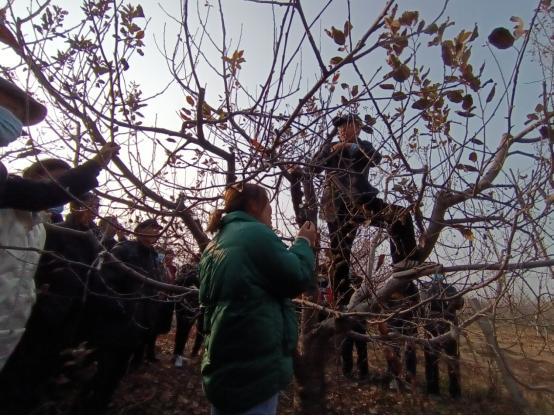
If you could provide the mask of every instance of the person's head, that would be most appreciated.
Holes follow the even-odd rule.
[[[245,183],[239,183],[239,184],[228,187],[223,194],[224,205],[224,209],[217,209],[211,216],[207,229],[208,232],[216,232],[220,227],[222,215],[236,211],[243,211],[255,218],[271,228],[271,216],[272,212],[268,194],[265,188],[257,184]]]
[[[355,142],[359,135],[362,129],[363,123],[361,119],[357,115],[353,114],[347,114],[335,117],[332,122],[334,126],[338,128],[340,142]]]
[[[117,218],[114,216],[105,216],[99,220],[98,225],[102,233],[104,239],[113,239],[116,234],[118,227],[119,229],[119,224]]]
[[[445,276],[441,273],[436,273],[432,275],[431,279],[433,283],[437,284],[444,283],[445,281]]]
[[[11,142],[18,138],[22,133],[22,127],[36,124],[45,118],[47,111],[46,107],[41,104],[25,92],[7,80],[0,78],[0,146],[6,146]]]
[[[123,241],[127,240],[127,236],[128,232],[122,227],[116,229],[116,235],[119,241]]]
[[[37,161],[24,169],[22,174],[23,178],[37,181],[46,180],[56,180],[71,169],[71,166],[66,162],[60,159],[52,158]],[[47,208],[51,215],[56,215],[55,219],[63,213],[65,204],[60,204],[59,206]]]
[[[71,201],[70,206],[70,211],[75,219],[77,223],[87,225],[91,223],[98,213],[100,202],[99,198],[94,194],[89,192],[82,195],[76,200]]]
[[[137,240],[142,244],[148,247],[153,247],[159,239],[162,228],[155,219],[148,219],[143,221],[136,226],[134,230],[135,235]]]
[[[40,160],[32,164],[23,171],[23,178],[35,180],[47,180],[52,178],[57,179],[72,168],[67,162],[60,159],[52,158],[48,159]]]

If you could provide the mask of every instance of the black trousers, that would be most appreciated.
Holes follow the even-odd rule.
[[[202,315],[198,316],[190,316],[190,312],[187,314],[176,310],[176,329],[174,349],[174,355],[183,355],[190,331],[196,321],[197,329],[194,345],[190,356],[195,356],[199,351],[203,341]]]
[[[336,220],[328,223],[332,258],[330,275],[336,306],[343,306],[347,304],[352,292],[350,285],[350,261],[351,251],[359,226],[366,220],[370,219],[370,225],[386,229],[389,235],[391,255],[394,263],[407,258],[415,258],[417,248],[412,218],[406,208],[389,204],[378,198],[373,198],[354,208],[341,199],[334,200]],[[351,373],[353,364],[353,346],[356,346],[358,354],[358,368],[361,376],[368,374],[367,359],[367,346],[365,342],[357,341],[347,337],[341,346],[341,354],[344,374]],[[362,332],[366,329],[361,327]]]
[[[440,394],[439,379],[439,367],[440,351],[443,350],[447,357],[447,363],[449,382],[449,392],[452,397],[459,397],[461,394],[460,377],[459,348],[457,340],[450,340],[438,347],[432,347],[426,344],[424,348],[426,383],[426,389],[428,394]],[[441,334],[435,327],[427,327],[426,330],[433,336],[437,336]]]
[[[356,340],[350,337],[346,337],[341,346],[342,370],[344,375],[350,376],[352,374],[353,366],[353,351],[355,346],[357,353],[357,363],[358,375],[361,377],[365,377],[369,374],[367,348],[367,342]],[[352,329],[357,332],[365,333],[366,329],[362,324],[358,324]]]
[[[64,349],[74,345],[76,328],[80,311],[79,304],[71,299],[63,299],[53,295],[39,295],[26,325],[26,329],[20,341],[0,373],[0,413],[28,413],[41,402],[48,386],[48,382],[63,369],[63,358],[61,354]]]
[[[98,414],[103,414],[107,412],[108,406],[122,378],[126,374],[130,359],[135,351],[134,347],[110,346],[99,346],[96,351],[97,365],[97,372],[87,387],[84,389],[79,401],[75,405],[73,410],[75,413]]]
[[[159,335],[168,333],[170,331],[173,318],[174,303],[168,302],[160,302],[154,303],[155,307],[153,309],[156,313],[156,319],[146,334],[144,341],[141,345],[137,347],[131,362],[131,369],[137,369],[143,363],[144,359],[151,361],[157,361],[156,352],[156,343]]]
[[[409,384],[415,381],[417,366],[416,346],[413,342],[409,341],[390,339],[384,346],[384,352],[387,363],[387,374],[392,378],[400,381],[405,372],[405,379]],[[385,335],[392,331],[396,332],[402,335],[413,337],[417,337],[418,333],[417,323],[413,321],[417,318],[412,314],[404,314],[396,317],[388,322],[379,324],[379,331],[381,335]]]
[[[417,359],[415,346],[411,343],[406,343],[404,346],[404,353],[402,358],[401,355],[402,345],[396,344],[386,347],[386,351],[385,351],[387,363],[387,373],[394,378],[399,379],[402,374],[402,365],[406,372],[406,381],[411,382],[415,380],[417,365]]]
[[[145,358],[149,361],[153,361],[156,360],[155,348],[158,335],[151,331],[145,335],[143,342],[138,345],[134,350],[131,361],[130,366],[131,370],[134,371],[138,369],[143,363]]]
[[[368,202],[354,208],[349,207],[342,199],[335,200],[336,220],[328,223],[332,258],[330,276],[337,305],[343,305],[348,303],[347,295],[349,291],[350,259],[352,246],[356,236],[358,228],[365,220],[370,220],[370,225],[386,229],[389,235],[390,249],[393,262],[395,263],[407,258],[412,259],[417,259],[417,247],[413,222],[410,214],[406,208],[400,206],[388,204],[378,198],[373,198]]]

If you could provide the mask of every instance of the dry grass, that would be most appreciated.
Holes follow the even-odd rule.
[[[441,397],[430,399],[423,394],[424,378],[422,353],[418,357],[418,384],[413,392],[400,394],[390,390],[380,383],[357,382],[345,379],[341,374],[338,360],[328,363],[327,369],[328,391],[327,401],[329,414],[459,414],[510,414],[515,412],[513,403],[507,395],[498,376],[494,362],[477,325],[468,328],[469,337],[461,340],[462,368],[462,398],[455,400],[448,398],[445,376],[445,365],[441,367],[441,388],[444,393]],[[162,361],[156,364],[146,364],[142,370],[127,377],[118,391],[111,409],[112,413],[167,414],[209,414],[209,405],[202,391],[199,369],[200,362],[197,358],[181,369],[173,368],[171,352],[174,334],[160,337],[158,344]],[[497,332],[500,344],[506,353],[507,359],[517,378],[524,383],[535,385],[545,385],[554,390],[554,355],[551,347],[531,328],[516,330],[506,326]],[[529,412],[549,414],[554,412],[554,396],[549,393],[525,390],[525,395],[530,404]],[[299,411],[294,404],[294,384],[281,395],[279,413],[294,414]],[[382,373],[385,365],[381,348],[370,345],[369,360],[374,374]]]

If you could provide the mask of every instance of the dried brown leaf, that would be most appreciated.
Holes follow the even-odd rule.
[[[509,30],[503,27],[499,27],[494,29],[491,33],[488,38],[489,42],[494,46],[499,49],[505,49],[510,48],[513,44],[515,40]]]

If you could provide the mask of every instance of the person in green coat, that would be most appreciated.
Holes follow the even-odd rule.
[[[199,265],[200,286],[199,291],[200,302],[205,314],[204,322],[206,335],[205,348],[201,369],[205,393],[212,406],[212,414],[276,414],[278,393],[290,383],[293,373],[292,357],[296,347],[298,332],[296,316],[291,300],[315,284],[315,257],[313,249],[317,234],[314,224],[308,221],[301,227],[293,244],[288,249],[271,228],[271,208],[267,191],[259,185],[246,183],[230,187],[224,193],[224,209],[218,209],[212,216],[207,230],[216,234],[204,252]]]

